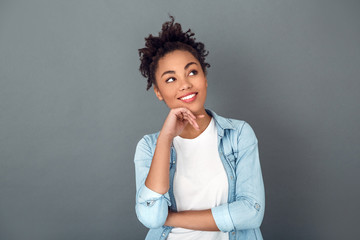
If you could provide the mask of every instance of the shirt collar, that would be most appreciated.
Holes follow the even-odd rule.
[[[235,129],[235,128],[231,121],[227,118],[221,116],[217,114],[213,111],[209,109],[205,109],[206,112],[213,117],[216,123],[217,128],[218,132],[218,135],[222,137],[224,134],[224,130],[227,129]]]

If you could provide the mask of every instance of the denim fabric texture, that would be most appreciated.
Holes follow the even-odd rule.
[[[229,233],[229,240],[247,240],[254,239],[259,240],[263,239],[260,229],[264,214],[265,206],[265,193],[259,157],[258,146],[258,141],[252,128],[246,121],[222,117],[218,115],[213,111],[209,109],[205,109],[208,114],[214,118],[218,134],[218,151],[228,178],[228,202],[224,204],[211,208],[212,213],[217,226],[221,231]],[[160,131],[155,133],[146,135],[137,143],[134,159],[136,178],[136,202],[135,206],[136,214],[140,222],[149,229],[146,240],[161,240],[166,239],[172,227],[164,225],[169,210],[176,212],[176,200],[173,193],[173,180],[176,169],[176,153],[173,144],[171,145],[170,162],[170,187],[168,192],[162,195],[146,187],[145,182],[152,160]]]

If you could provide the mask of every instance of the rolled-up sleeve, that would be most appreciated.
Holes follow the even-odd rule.
[[[263,219],[265,207],[265,193],[259,157],[258,146],[258,142],[254,132],[250,125],[246,121],[239,130],[239,135],[237,141],[238,152],[236,162],[236,197],[235,201],[218,206],[211,209],[215,221],[220,231],[227,232],[238,230],[252,229],[260,227]]]
[[[168,192],[164,194],[160,194],[146,187],[145,183],[150,167],[153,155],[152,150],[149,145],[146,139],[146,135],[137,143],[134,159],[135,166],[136,184],[136,204],[135,206],[136,214],[140,222],[145,226],[149,228],[158,228],[164,225],[166,219],[168,214],[168,206],[170,206],[170,200]]]

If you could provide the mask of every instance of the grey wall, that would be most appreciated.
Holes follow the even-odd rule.
[[[185,29],[190,27],[196,34],[197,39],[204,42],[210,54],[207,60],[212,64],[208,74],[209,87],[206,106],[223,116],[246,120],[252,125],[257,135],[266,190],[266,208],[265,217],[261,228],[265,239],[353,239],[360,234],[358,201],[360,194],[358,177],[360,168],[359,158],[360,34],[360,1],[291,1],[287,0],[235,1],[119,1],[115,0],[89,1],[32,1],[9,0],[0,2],[0,240],[95,239],[143,239],[147,231],[136,218],[134,209],[135,185],[133,158],[136,144],[142,136],[159,130],[168,112],[166,106],[157,100],[152,89],[146,92],[146,80],[138,73],[139,62],[137,49],[144,46],[144,38],[150,33],[157,34],[170,12]]]

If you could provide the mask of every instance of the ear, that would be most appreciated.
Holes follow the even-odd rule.
[[[155,84],[153,87],[154,88],[154,92],[159,100],[162,101],[163,99],[163,98],[159,90]]]

